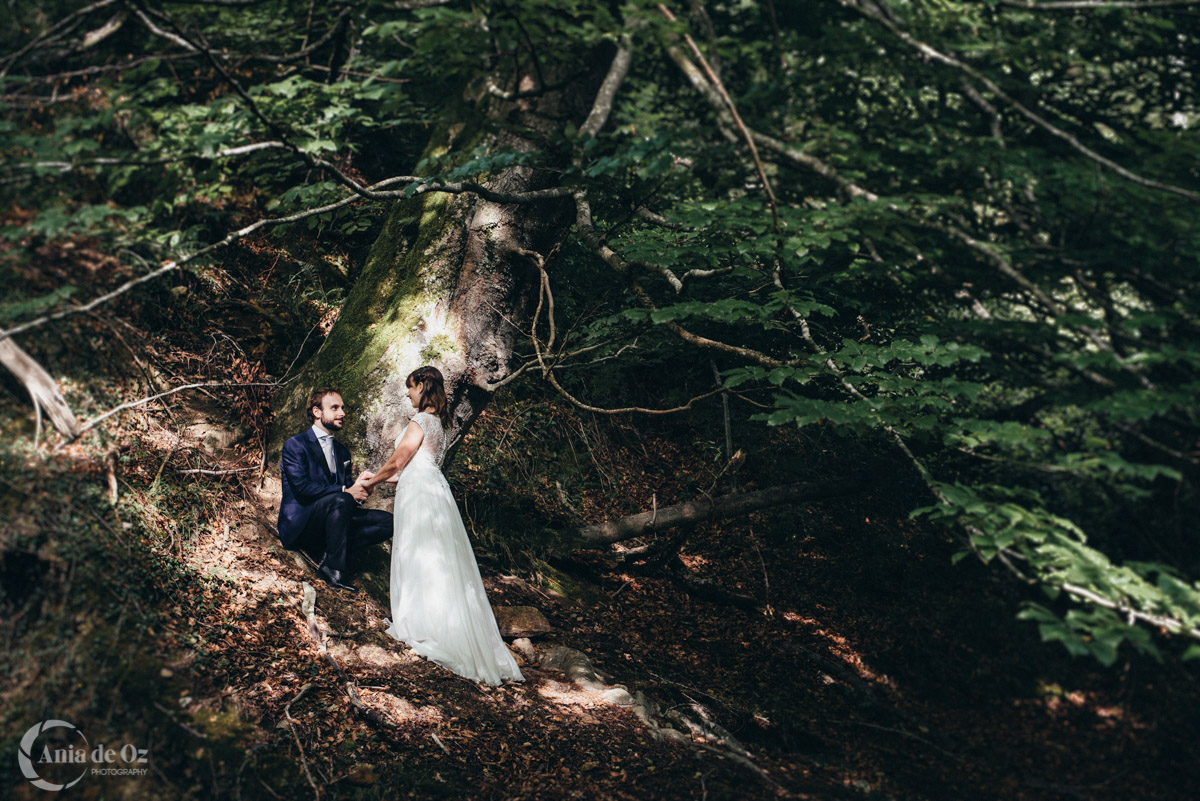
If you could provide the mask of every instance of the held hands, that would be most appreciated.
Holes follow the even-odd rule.
[[[371,492],[365,484],[374,476],[374,473],[367,471],[363,471],[352,486],[347,487],[345,491],[349,494],[359,503],[365,502]]]

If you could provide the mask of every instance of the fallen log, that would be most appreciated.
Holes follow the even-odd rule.
[[[855,477],[774,487],[750,492],[729,494],[713,498],[707,497],[577,529],[575,536],[583,549],[614,543],[681,525],[733,517],[782,504],[823,500],[855,493],[868,486],[864,478]]]
[[[9,338],[0,340],[0,364],[10,370],[13,374],[29,392],[37,414],[40,434],[41,411],[44,410],[55,428],[66,437],[73,440],[80,435],[80,427],[78,421],[59,391],[53,379],[32,357]]]

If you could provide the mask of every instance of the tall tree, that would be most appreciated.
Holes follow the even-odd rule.
[[[52,8],[21,3],[2,43],[9,204],[37,210],[4,231],[25,255],[84,234],[130,264],[167,261],[155,272],[140,266],[131,282],[185,268],[202,273],[219,248],[273,225],[310,225],[329,238],[377,238],[326,342],[304,369],[303,385],[336,377],[366,404],[362,443],[377,454],[398,430],[397,383],[420,360],[441,364],[452,378],[460,432],[502,381],[538,374],[572,402],[598,412],[654,413],[695,408],[719,358],[724,392],[770,391],[771,408],[750,418],[771,425],[834,426],[853,436],[880,436],[906,458],[930,490],[920,514],[950,526],[971,553],[1047,592],[1023,611],[1050,637],[1110,664],[1123,641],[1158,656],[1153,629],[1200,637],[1200,567],[1184,520],[1195,511],[1198,466],[1196,267],[1200,144],[1193,50],[1199,24],[1184,0],[962,3],[840,2],[591,5],[568,0],[338,4],[170,3],[157,7],[105,0]],[[61,294],[6,307],[11,332],[34,332]],[[364,212],[395,202],[378,232]],[[289,424],[305,386],[279,403]],[[631,392],[650,376],[662,384],[649,398]]]

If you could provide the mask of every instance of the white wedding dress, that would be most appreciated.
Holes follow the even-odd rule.
[[[524,679],[515,660],[502,639],[480,575],[468,536],[449,486],[440,468],[445,453],[445,437],[439,417],[421,411],[412,418],[425,434],[420,446],[399,476],[394,508],[394,535],[391,554],[390,595],[392,622],[386,633],[408,645],[415,652],[464,677],[492,685]]]

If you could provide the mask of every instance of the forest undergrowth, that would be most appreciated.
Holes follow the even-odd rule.
[[[1195,668],[1131,653],[1110,669],[1068,655],[1011,614],[1027,589],[981,565],[950,565],[959,544],[907,514],[921,486],[904,463],[879,442],[854,442],[817,429],[758,428],[731,433],[746,462],[724,475],[719,400],[688,418],[603,417],[579,411],[533,380],[504,389],[475,424],[449,471],[495,606],[535,605],[554,628],[534,643],[582,651],[607,682],[646,696],[681,737],[658,739],[630,707],[608,702],[551,667],[526,663],[524,684],[481,689],[421,660],[382,634],[387,610],[369,596],[333,593],[273,537],[278,468],[267,455],[270,388],[206,387],[129,409],[67,445],[36,428],[16,383],[4,377],[5,422],[0,439],[0,639],[0,751],[15,757],[21,736],[39,720],[67,719],[95,743],[133,743],[148,753],[147,776],[88,776],[71,791],[84,798],[592,798],[1183,799],[1200,783],[1200,767],[1190,757],[1198,732]],[[286,280],[279,254],[253,241],[230,266],[201,269],[129,294],[104,315],[80,316],[21,343],[62,380],[67,398],[83,418],[181,384],[270,384],[319,344],[339,301],[336,276],[320,277],[315,257],[304,280]],[[553,532],[714,493],[863,473],[870,488],[854,496],[694,526],[679,555],[690,574],[755,601],[746,608],[701,598],[670,573],[617,562],[620,551],[561,553]],[[82,269],[96,282],[105,265],[48,253],[17,277],[33,293]],[[15,799],[41,797],[10,757],[2,758],[0,782]],[[686,728],[700,718],[731,735],[720,748]],[[305,582],[317,590],[311,618],[304,607]],[[282,259],[295,276],[302,260],[292,253]]]

